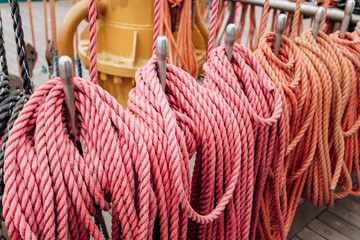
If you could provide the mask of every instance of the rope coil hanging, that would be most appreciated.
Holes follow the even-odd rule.
[[[32,90],[26,58],[25,45],[23,32],[20,11],[17,0],[11,0],[9,1],[15,36],[19,65],[21,69],[21,76],[23,80],[23,92],[18,90],[10,91],[10,84],[7,75],[1,74],[0,77],[0,138],[1,142],[0,153],[0,195],[1,203],[4,192],[4,156],[9,135],[16,120],[26,101],[28,100],[29,96],[32,92]],[[0,227],[0,236],[2,239],[2,230]],[[3,217],[2,208],[2,202],[0,209],[1,213]]]
[[[342,56],[341,52],[336,46],[334,42],[324,33],[320,31],[317,40],[314,39],[310,30],[303,33],[300,38],[296,38],[295,41],[308,60],[314,67],[319,80],[319,93],[322,92],[322,97],[319,103],[319,117],[321,124],[319,127],[318,147],[305,184],[305,189],[303,195],[309,202],[310,199],[315,206],[320,206],[324,204],[332,206],[335,198],[347,195],[351,189],[351,178],[344,162],[345,147],[344,138],[342,127],[342,120],[347,114],[346,108],[350,95],[352,76],[354,71],[349,60]],[[343,183],[342,185],[343,193],[334,193],[335,188],[340,178]],[[322,174],[318,174],[321,170]]]
[[[307,173],[314,156],[317,142],[317,130],[318,126],[317,113],[318,90],[317,83],[311,80],[314,79],[313,70],[302,58],[301,53],[293,42],[285,36],[282,38],[278,56],[273,53],[275,33],[266,33],[259,43],[259,47],[254,53],[269,77],[279,91],[282,99],[285,123],[286,135],[285,133],[286,152],[281,174],[280,193],[281,197],[282,215],[285,222],[285,228],[286,234],[290,229],[306,178]],[[264,197],[264,204],[261,210],[263,218],[259,222],[259,233],[262,239],[278,238],[278,229],[271,227],[273,222],[270,201],[272,196],[268,191]]]

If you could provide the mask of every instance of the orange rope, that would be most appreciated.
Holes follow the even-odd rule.
[[[360,22],[359,22],[356,27],[353,33],[353,34],[356,38],[360,38]]]
[[[300,17],[301,14],[300,13],[302,0],[297,0],[296,3],[295,11],[294,12],[292,26],[290,34],[290,38],[292,41],[296,37],[299,32],[298,33],[299,27],[299,25],[302,19]]]
[[[31,0],[27,0],[29,12],[29,16],[31,28],[32,40],[33,46],[35,50],[35,38],[34,29],[33,20],[32,11],[31,4]]]
[[[330,5],[330,0],[324,0],[324,1],[321,6],[323,6],[325,10],[324,18],[323,19],[320,26],[320,30],[324,30],[325,20],[326,22],[327,11]]]
[[[282,212],[286,234],[288,233],[304,186],[308,169],[313,159],[316,149],[318,129],[318,124],[317,105],[315,104],[318,100],[318,89],[317,82],[313,81],[314,77],[313,69],[303,60],[299,50],[293,42],[287,37],[283,37],[278,56],[273,53],[274,33],[266,33],[259,43],[259,47],[254,53],[269,77],[274,83],[281,95],[282,99],[286,133],[285,137],[286,147],[286,156],[283,163],[281,177],[280,188]],[[261,218],[258,222],[258,232],[261,239],[279,239],[279,230],[276,224],[276,220],[272,210],[271,204],[273,196],[270,191],[265,191],[263,202],[261,208]],[[270,187],[271,181],[268,181],[267,187]]]
[[[254,49],[256,48],[257,42],[257,38],[258,40],[256,33],[256,28],[257,30],[256,23],[256,16],[255,7],[256,6],[252,5],[250,7],[250,24],[248,36],[247,41],[247,46],[249,46],[250,50],[254,51]]]
[[[247,11],[248,9],[248,5],[246,4],[244,5],[243,3],[242,8],[241,20],[239,26],[239,27],[236,38],[236,42],[241,42],[241,38],[245,27]]]
[[[191,15],[192,0],[168,0],[166,1],[161,1],[161,11],[160,30],[160,34],[168,37],[169,41],[169,59],[170,63],[182,68],[186,71],[192,76],[196,78],[198,74],[198,69],[195,48],[192,42]],[[179,18],[180,19],[175,36],[173,34],[171,30],[171,19],[170,8],[172,7],[178,7],[180,15]]]
[[[351,89],[350,95],[345,112],[347,113],[343,119],[342,127],[344,132],[345,142],[345,155],[344,160],[349,173],[355,173],[356,184],[352,184],[353,188],[351,194],[359,196],[360,194],[360,172],[359,167],[360,135],[359,126],[360,128],[360,56],[360,39],[356,39],[351,33],[347,33],[342,40],[339,36],[339,31],[330,35],[330,37],[335,43],[342,53],[353,65],[348,69],[352,76]]]
[[[302,56],[307,57],[306,61],[314,66],[316,76],[315,80],[319,80],[320,96],[320,100],[318,104],[319,123],[319,132],[318,145],[314,160],[310,167],[303,195],[307,201],[312,201],[313,205],[318,206],[325,205],[332,206],[335,198],[340,198],[345,196],[350,193],[352,185],[349,171],[344,161],[345,149],[344,133],[342,127],[342,121],[348,117],[348,114],[355,114],[347,110],[347,105],[349,102],[351,90],[351,84],[354,74],[354,69],[349,59],[345,58],[342,54],[340,50],[330,38],[331,37],[320,31],[316,42],[312,35],[311,29],[302,34],[301,38],[296,38],[295,41],[303,53]],[[334,193],[335,188],[338,184],[344,192]]]
[[[265,32],[265,30],[267,22],[270,6],[269,5],[269,0],[265,0],[264,3],[262,14],[262,16],[260,26],[259,35],[259,39],[261,39]]]
[[[49,0],[50,8],[51,24],[52,39],[54,43],[55,52],[56,51],[58,50],[57,45],[57,36],[56,23],[55,6],[55,0]]]
[[[275,28],[276,21],[278,16],[277,13],[277,9],[273,9],[273,12],[271,26],[270,31],[273,32],[274,32]]]
[[[48,53],[49,49],[49,42],[48,31],[48,27],[47,10],[47,1],[45,0],[43,0],[43,4],[44,16],[44,20],[45,32],[45,36],[46,52],[46,56],[48,56],[49,52]]]

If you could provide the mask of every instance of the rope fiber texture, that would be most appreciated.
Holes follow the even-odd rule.
[[[19,65],[21,69],[21,76],[23,80],[23,91],[17,90],[11,91],[8,76],[3,73],[0,73],[0,140],[1,144],[0,149],[0,200],[3,196],[4,186],[4,170],[3,172],[5,148],[12,128],[18,115],[32,92],[32,89],[26,59],[25,44],[19,6],[17,0],[10,0],[9,2],[10,6],[17,48],[17,52],[19,57]],[[0,238],[2,238],[2,231],[0,227]],[[0,206],[0,212],[2,212],[2,206]]]
[[[352,184],[353,189],[350,194],[360,196],[359,186],[360,180],[360,170],[359,166],[360,152],[360,80],[360,40],[355,38],[349,31],[342,40],[339,35],[339,31],[338,31],[330,35],[330,37],[341,51],[341,52],[350,62],[348,70],[351,74],[350,82],[351,90],[346,109],[346,113],[342,121],[342,126],[345,144],[345,152],[344,161],[349,173],[354,173],[356,182]]]
[[[312,162],[315,153],[318,133],[317,130],[318,126],[317,113],[318,89],[317,82],[313,81],[313,69],[304,61],[298,48],[289,38],[283,36],[280,47],[278,56],[273,53],[275,33],[266,33],[259,43],[259,47],[254,53],[269,77],[279,91],[282,99],[285,124],[285,159],[281,170],[280,193],[282,216],[285,222],[285,233],[287,234],[290,228],[300,198],[303,190],[309,166]],[[266,192],[262,203],[261,214],[258,225],[258,233],[261,239],[279,239],[279,229],[274,223],[274,218],[272,212],[271,201],[273,197],[270,192]]]
[[[350,60],[343,56],[340,50],[327,34],[320,31],[317,40],[313,38],[311,29],[302,34],[300,38],[294,40],[299,47],[305,60],[314,67],[314,77],[313,81],[318,83],[319,89],[319,99],[317,112],[319,116],[318,135],[318,142],[314,160],[310,166],[303,194],[306,200],[312,201],[313,205],[318,206],[324,205],[332,206],[335,198],[344,197],[351,191],[351,182],[350,173],[345,163],[344,159],[349,149],[344,140],[346,134],[343,129],[343,125],[344,119],[353,118],[354,111],[350,109],[354,107],[348,104],[353,86],[352,83],[354,76],[354,69]],[[336,186],[340,186],[343,191],[335,193],[334,191]]]
[[[242,82],[233,82],[231,86],[222,85],[234,94],[225,96],[214,86],[222,79],[214,76],[207,79],[209,87],[202,87],[187,73],[172,65],[167,65],[166,93],[162,90],[157,74],[155,56],[136,73],[136,87],[130,92],[127,112],[123,110],[116,100],[94,83],[76,77],[74,81],[77,116],[78,138],[81,145],[82,156],[70,138],[62,85],[59,79],[50,80],[35,92],[25,106],[14,125],[6,148],[4,214],[11,239],[41,239],[45,238],[82,239],[92,236],[96,239],[103,239],[91,216],[96,216],[100,210],[108,211],[112,207],[112,239],[152,239],[155,219],[158,218],[161,239],[206,239],[210,236],[218,236],[224,239],[247,239],[250,231],[252,206],[257,196],[253,194],[255,186],[263,184],[254,180],[258,171],[266,170],[262,163],[273,169],[273,191],[276,196],[284,147],[283,135],[284,131],[280,96],[249,51],[239,46],[235,51],[234,57],[242,68],[247,69],[245,62],[256,71],[244,70],[240,78],[250,80],[250,85],[242,86]],[[256,114],[260,105],[256,98],[246,99],[252,88],[262,92],[268,107],[263,111],[266,118]],[[195,167],[191,182],[189,161],[196,153]],[[254,151],[254,146],[260,137],[263,151],[257,155]],[[270,135],[264,130],[259,138],[259,130],[271,128]],[[254,160],[258,160],[256,172],[254,172]],[[223,47],[219,53],[226,59]],[[240,57],[251,56],[246,62]],[[216,73],[210,65],[207,71]],[[274,203],[279,202],[279,198],[275,196]],[[267,141],[269,147],[267,155],[266,147]],[[262,178],[267,178],[268,174],[264,173]],[[263,156],[271,156],[264,160]]]
[[[279,225],[281,239],[285,239],[284,227],[280,209],[279,191],[280,169],[283,160],[285,147],[285,135],[284,120],[281,107],[282,106],[280,94],[272,83],[267,77],[263,69],[250,50],[236,43],[233,50],[233,57],[231,62],[228,61],[223,46],[213,50],[208,61],[204,66],[207,75],[204,81],[204,85],[223,96],[231,107],[236,116],[239,116],[244,110],[240,108],[243,103],[250,115],[250,119],[245,120],[246,129],[254,130],[247,133],[247,138],[250,138],[249,164],[253,161],[254,184],[251,190],[253,193],[253,209],[250,217],[247,206],[235,208],[235,213],[241,216],[245,215],[251,218],[250,222],[242,223],[240,222],[242,237],[246,239],[255,237],[259,210],[266,183],[268,187],[266,191],[270,191],[272,195],[271,201],[274,213],[275,223]],[[229,239],[241,239],[237,234],[236,238]],[[239,185],[240,189],[245,186]]]

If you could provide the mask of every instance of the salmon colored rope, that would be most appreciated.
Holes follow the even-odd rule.
[[[34,49],[36,49],[35,44],[35,40],[34,27],[33,20],[32,11],[31,4],[31,0],[27,0],[29,13],[30,26],[31,30],[32,37],[32,41]]]
[[[319,85],[320,99],[318,109],[320,123],[319,128],[318,146],[313,163],[310,167],[303,195],[308,200],[312,200],[313,205],[320,206],[324,204],[332,206],[335,198],[346,196],[351,190],[351,180],[349,172],[344,161],[345,151],[344,132],[342,128],[342,121],[349,114],[354,114],[345,110],[350,97],[352,76],[351,62],[343,56],[340,50],[331,39],[327,35],[320,31],[317,41],[314,40],[311,29],[303,33],[301,37],[294,39],[302,51],[307,57],[309,62],[314,66]],[[334,193],[335,188],[339,183],[344,192],[338,193]]]
[[[285,235],[289,231],[302,192],[309,166],[312,162],[315,153],[317,141],[318,128],[317,113],[318,89],[317,82],[312,81],[313,77],[313,69],[308,66],[302,59],[300,52],[294,43],[290,41],[287,37],[283,36],[278,56],[273,53],[275,33],[268,33],[260,40],[259,47],[254,53],[269,77],[279,91],[282,99],[285,123],[285,139],[286,151],[284,162],[282,166],[280,187],[281,205],[282,215],[285,222]],[[258,224],[258,236],[262,239],[280,239],[279,235],[280,231],[274,222],[271,203],[273,196],[270,191],[265,191],[265,195],[261,207],[261,217]],[[269,188],[271,183],[269,181],[265,188]]]
[[[349,173],[354,173],[356,182],[352,184],[353,188],[351,194],[359,196],[360,194],[360,167],[359,169],[360,145],[360,105],[360,40],[355,38],[351,33],[347,33],[343,39],[339,37],[339,31],[330,35],[330,37],[341,51],[343,55],[351,61],[353,67],[348,67],[352,77],[350,85],[352,86],[345,112],[348,113],[343,117],[342,127],[344,132],[345,142],[345,155],[344,160]]]
[[[156,39],[159,34],[164,35],[169,39],[169,59],[170,63],[174,64],[180,67],[191,74],[193,77],[197,77],[198,73],[198,69],[197,62],[196,53],[194,45],[192,41],[192,35],[191,22],[192,0],[156,0],[155,3],[154,37],[154,44]],[[177,7],[178,17],[181,21],[180,20],[177,28],[176,35],[173,34],[171,30],[171,8],[174,8]]]
[[[47,1],[45,0],[43,0],[43,4],[44,16],[44,21],[45,35],[46,51],[46,56],[48,56],[49,46],[48,26],[47,11]]]
[[[360,38],[360,23],[358,23],[353,33],[354,34],[356,38]]]
[[[323,8],[324,6],[325,12],[324,17],[321,22],[320,29],[320,30],[324,30],[324,26],[326,21],[327,11],[330,6],[330,2],[332,1],[328,0],[324,0],[322,4],[321,5]]]
[[[259,39],[261,39],[265,33],[265,30],[268,18],[269,11],[270,9],[269,0],[265,0],[264,3],[262,14],[260,25],[259,35]]]

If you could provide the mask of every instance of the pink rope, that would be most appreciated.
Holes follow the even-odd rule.
[[[97,84],[97,44],[96,23],[96,0],[89,0],[89,26],[90,40],[89,38],[90,44],[90,78],[93,83]]]
[[[219,5],[219,0],[213,0],[212,3],[212,7],[211,18],[209,35],[208,48],[208,53],[209,53],[212,51],[215,45],[216,35],[216,24],[218,15]],[[209,59],[209,54],[208,55],[208,61]]]
[[[70,139],[64,101],[63,86],[59,79],[48,81],[31,97],[20,114],[9,137],[5,159],[5,192],[3,202],[4,214],[11,239],[42,239],[46,238],[77,239],[87,239],[90,235],[95,239],[103,239],[92,217],[97,215],[99,211],[112,209],[112,239],[152,239],[157,213],[159,217],[160,239],[248,239],[253,227],[253,208],[262,198],[257,187],[263,185],[271,167],[274,177],[270,178],[273,186],[275,210],[278,198],[277,192],[278,172],[283,153],[281,101],[279,95],[249,50],[236,44],[234,51],[234,60],[231,65],[227,61],[223,46],[211,52],[209,62],[205,67],[208,74],[203,88],[187,73],[172,65],[167,65],[166,94],[162,89],[157,76],[155,56],[136,73],[136,87],[130,92],[127,112],[105,91],[95,84],[78,78],[74,79],[79,141],[82,149],[81,155]],[[197,154],[192,182],[190,176],[189,159]]]
[[[281,165],[284,157],[285,141],[285,131],[284,120],[281,108],[282,104],[279,92],[275,89],[274,85],[266,76],[259,63],[249,49],[239,44],[235,44],[231,64],[228,60],[223,46],[213,50],[210,54],[208,62],[204,66],[207,75],[204,81],[205,87],[208,87],[222,95],[232,107],[233,112],[237,115],[241,114],[245,110],[249,113],[250,117],[246,125],[245,129],[253,128],[254,142],[251,142],[251,154],[247,162],[254,162],[254,183],[252,191],[248,190],[245,192],[250,192],[254,192],[254,200],[251,205],[239,209],[241,215],[245,214],[248,217],[246,223],[240,224],[242,231],[242,235],[235,238],[234,239],[254,239],[259,216],[259,210],[262,199],[266,181],[270,181],[269,190],[273,192],[273,207],[281,233],[281,238],[285,240],[284,225],[281,214],[279,189],[280,173]],[[240,109],[241,104],[244,104],[244,109]],[[251,133],[247,132],[247,137],[251,136]],[[273,176],[270,175],[270,168]],[[252,207],[252,211],[248,210]]]
[[[153,39],[153,54],[155,54],[155,45],[157,38],[158,37],[160,33],[160,29],[161,13],[161,0],[155,0],[154,3],[154,22]]]

